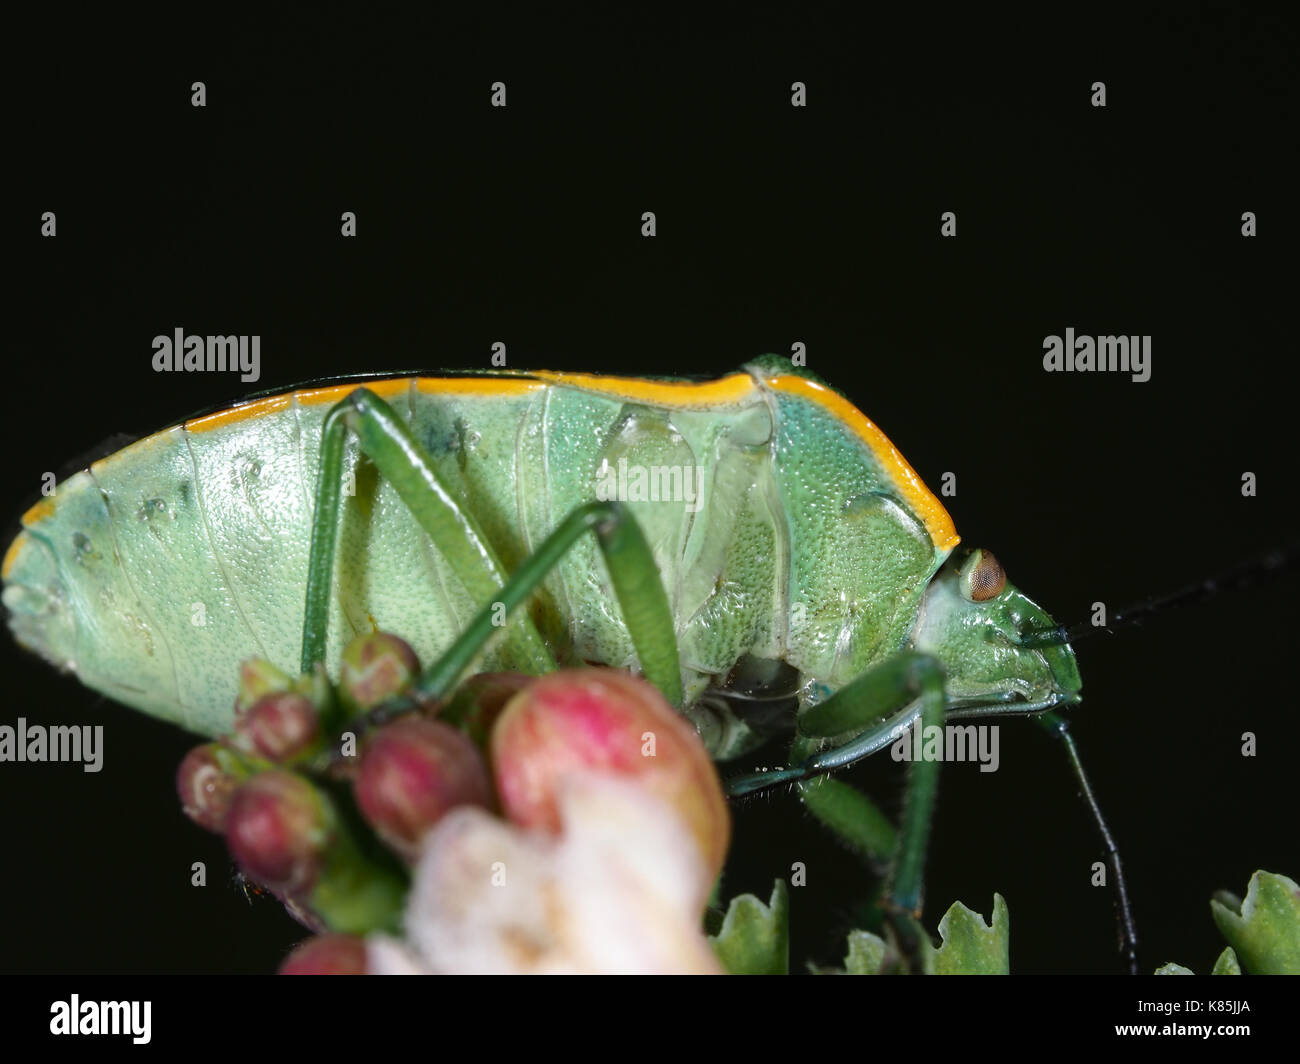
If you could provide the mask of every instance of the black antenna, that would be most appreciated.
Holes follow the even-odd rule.
[[[1115,629],[1140,623],[1154,613],[1204,600],[1225,592],[1246,589],[1266,576],[1278,575],[1300,562],[1300,542],[1273,551],[1242,563],[1215,577],[1208,578],[1166,595],[1148,599],[1116,611],[1106,626],[1095,626],[1088,622],[1027,630],[1021,634],[1018,645],[1029,648],[1045,647],[1077,642],[1103,632],[1112,633]]]

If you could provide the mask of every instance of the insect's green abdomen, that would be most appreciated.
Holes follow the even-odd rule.
[[[942,558],[892,468],[832,408],[743,374],[700,386],[543,374],[530,377],[387,381],[371,385],[408,421],[447,485],[467,503],[507,569],[512,569],[576,506],[599,496],[627,500],[653,547],[674,613],[689,698],[747,654],[782,658],[833,686],[906,635],[922,590]],[[30,512],[5,562],[5,600],[17,638],[113,698],[201,733],[218,734],[230,724],[239,661],[258,654],[291,671],[297,666],[322,420],[346,388],[276,397],[158,433],[76,475]],[[327,661],[336,662],[345,641],[375,625],[408,638],[426,663],[434,659],[479,607],[392,489],[353,453],[338,546]],[[593,543],[587,539],[549,577],[533,613],[563,662],[636,663]],[[512,665],[490,650],[484,668]]]

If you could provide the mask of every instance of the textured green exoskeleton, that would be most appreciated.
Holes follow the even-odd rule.
[[[543,373],[382,380],[272,396],[167,429],[90,466],[29,511],[4,563],[4,600],[18,641],[116,700],[208,736],[230,729],[240,661],[256,654],[291,672],[322,660],[333,673],[345,642],[376,627],[402,635],[432,667],[425,689],[444,692],[468,667],[534,672],[582,661],[641,668],[693,720],[716,758],[734,758],[780,728],[797,733],[789,768],[731,780],[734,794],[783,781],[809,781],[889,744],[918,718],[1044,711],[1078,699],[1081,682],[1069,646],[1022,646],[1020,635],[1052,626],[1051,618],[1012,586],[988,553],[948,559],[958,540],[947,513],[880,431],[833,390],[771,356],[717,381],[698,383]],[[891,895],[900,908],[920,910],[921,868],[938,767],[919,760],[914,766]],[[772,722],[762,699],[729,698],[739,684],[782,676],[789,685],[785,721]],[[801,784],[809,808],[834,828],[853,800],[813,782]],[[494,601],[515,609],[501,634],[489,618]]]

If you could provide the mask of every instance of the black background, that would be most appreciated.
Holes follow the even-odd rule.
[[[1294,537],[1296,24],[1190,6],[1176,15],[990,20],[932,14],[905,25],[843,10],[663,18],[557,10],[472,26],[452,16],[360,23],[307,12],[176,24],[57,23],[14,34],[21,70],[8,95],[8,170],[21,181],[6,223],[14,279],[4,432],[3,494],[14,517],[35,499],[41,476],[118,430],[139,435],[250,390],[233,377],[153,373],[151,337],[173,331],[261,334],[264,388],[359,370],[486,368],[493,341],[507,343],[510,366],[712,376],[802,340],[810,364],[877,422],[936,491],[943,471],[957,473],[958,495],[946,502],[966,543],[994,548],[1015,582],[1065,622],[1197,579]],[[1206,971],[1220,948],[1207,900],[1220,886],[1241,893],[1256,867],[1300,876],[1294,780],[1296,749],[1294,575],[1078,647],[1086,690],[1074,728],[1128,866],[1146,971],[1170,958]],[[0,970],[269,972],[303,932],[270,902],[252,905],[231,887],[222,845],[180,816],[171,776],[193,738],[108,702],[1,640],[4,724],[16,719],[105,724],[106,768],[96,776],[71,765],[0,764],[5,873],[0,882]],[[998,773],[954,765],[942,781],[928,883],[930,926],[955,898],[987,914],[996,890],[1010,903],[1013,971],[1119,972],[1109,893],[1088,884],[1099,850],[1059,751],[1030,723],[1005,723]],[[793,892],[793,957],[837,961],[862,882],[852,861],[783,793],[741,805],[729,892],[766,891],[799,860],[810,884]],[[1043,373],[1042,339],[1065,330],[1153,336],[1153,378]],[[899,767],[879,757],[851,772],[891,813],[901,802]],[[208,862],[209,887],[188,886],[193,860]],[[38,236],[43,210],[58,212],[57,239]],[[508,109],[487,106],[495,80],[508,84]],[[958,238],[940,239],[940,214],[957,212]],[[358,213],[358,238],[338,235],[342,211]],[[789,106],[794,80],[807,82],[808,107]],[[1239,756],[1244,730],[1258,734],[1258,757]],[[207,108],[190,107],[192,81],[207,83]],[[644,210],[657,212],[658,236],[639,236]],[[1244,210],[1258,215],[1258,237],[1240,236]],[[1258,474],[1258,497],[1240,495],[1244,470]],[[1106,82],[1108,106],[1089,106],[1095,80]]]

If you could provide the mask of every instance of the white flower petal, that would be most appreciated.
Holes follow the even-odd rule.
[[[373,975],[412,975],[427,974],[427,969],[420,958],[401,941],[382,934],[373,934],[366,939],[366,973]]]
[[[669,805],[633,784],[615,778],[590,776],[571,779],[559,798],[564,834],[556,856],[557,870],[582,918],[572,922],[568,943],[585,970],[611,972],[692,972],[717,970],[714,956],[700,929],[700,898],[708,897],[708,872],[686,825]]]
[[[590,774],[574,776],[560,796],[562,833],[559,839],[518,828],[474,806],[454,810],[427,835],[406,912],[407,952],[395,956],[391,941],[375,935],[369,940],[376,970],[394,970],[414,955],[427,971],[453,973],[714,973],[720,969],[700,926],[700,898],[708,894],[707,871],[688,827],[671,806],[628,781]]]

